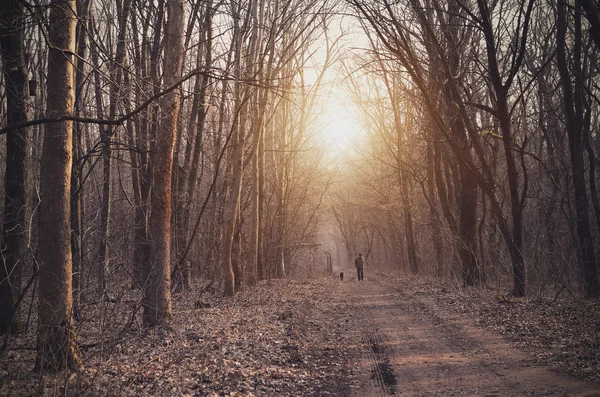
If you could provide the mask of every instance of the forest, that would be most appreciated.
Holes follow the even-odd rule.
[[[0,5],[0,194],[2,198],[0,288],[0,355],[7,355],[24,334],[35,357],[29,367],[39,373],[53,373],[85,367],[82,349],[106,337],[114,341],[135,328],[141,333],[172,325],[174,299],[194,292],[199,307],[209,295],[218,301],[265,288],[280,279],[307,280],[339,273],[353,274],[354,258],[361,252],[366,258],[366,273],[378,271],[436,280],[466,289],[494,288],[502,299],[572,299],[582,303],[599,301],[600,198],[598,193],[600,144],[600,16],[598,0],[1,0]],[[100,335],[87,340],[92,329]]]

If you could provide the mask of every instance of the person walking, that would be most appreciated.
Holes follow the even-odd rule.
[[[361,253],[359,253],[357,258],[355,260],[355,266],[357,270],[358,280],[363,282],[364,278],[363,270],[364,266],[364,259]]]

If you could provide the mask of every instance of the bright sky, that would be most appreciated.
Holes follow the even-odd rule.
[[[357,107],[348,95],[348,89],[344,84],[333,81],[327,83],[323,88],[323,98],[326,103],[318,124],[322,131],[323,137],[328,146],[333,145],[333,148],[342,154],[356,144],[357,138],[364,133],[360,125],[359,114]]]
[[[320,131],[320,135],[327,148],[329,153],[335,157],[343,155],[357,145],[359,138],[365,133],[359,121],[360,114],[350,95],[348,85],[344,80],[344,72],[342,66],[342,59],[350,54],[357,47],[366,47],[366,41],[362,32],[355,28],[350,29],[347,18],[333,22],[328,32],[329,40],[335,40],[341,33],[341,28],[348,32],[338,43],[338,53],[343,55],[327,70],[320,93],[320,106],[316,107],[322,111],[316,126]],[[316,62],[322,64],[325,59],[326,44],[317,41],[314,45],[319,48],[315,52]],[[309,83],[316,80],[321,64],[318,68],[306,70],[306,79]]]

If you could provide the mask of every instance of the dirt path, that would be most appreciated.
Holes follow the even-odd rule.
[[[363,284],[355,280],[340,282],[333,293],[334,299],[341,304],[349,305],[352,315],[347,327],[349,341],[359,347],[351,370],[358,378],[358,383],[351,386],[350,396],[383,396],[392,394],[409,396],[600,396],[600,385],[579,381],[535,364],[527,355],[517,350],[499,336],[476,326],[473,321],[437,310],[434,302],[418,292],[405,291],[380,276],[370,275]]]
[[[466,296],[478,296],[443,290],[413,278],[367,274],[366,281],[360,283],[349,273],[344,281],[332,277],[309,280],[278,280],[266,281],[231,298],[204,297],[191,290],[175,296],[173,321],[170,326],[149,330],[132,327],[112,344],[108,333],[97,333],[98,308],[86,314],[87,322],[80,322],[81,344],[85,362],[85,369],[76,374],[40,375],[31,371],[35,360],[35,332],[14,337],[13,348],[0,355],[0,396],[73,396],[158,397],[235,396],[239,397],[336,396],[362,397],[395,395],[408,396],[600,396],[600,383],[582,382],[539,365],[540,357],[553,357],[543,353],[523,353],[494,331],[475,324],[477,314],[456,314]],[[130,318],[132,307],[123,304],[105,307],[117,330]],[[575,333],[566,332],[554,337],[560,341]],[[550,345],[559,354],[564,354],[565,347]],[[508,306],[492,305],[504,313]],[[574,326],[564,321],[564,328],[571,330]],[[589,333],[597,333],[597,328],[591,327]],[[485,306],[483,300],[474,306]]]

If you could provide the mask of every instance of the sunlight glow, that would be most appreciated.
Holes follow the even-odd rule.
[[[330,38],[342,37],[337,43],[338,47],[333,56],[337,60],[325,72],[319,92],[318,108],[316,109],[317,125],[320,137],[331,158],[348,155],[353,150],[358,150],[360,143],[366,135],[364,127],[361,123],[361,115],[358,107],[354,102],[348,84],[345,80],[346,72],[342,66],[345,57],[351,55],[351,49],[368,45],[364,41],[363,35],[358,33],[357,26],[350,26],[352,22],[339,16],[328,30]],[[324,42],[316,41],[313,55],[313,67],[306,69],[306,83],[311,86],[316,82],[318,72],[324,64],[326,56],[326,46]]]
[[[358,145],[358,139],[362,132],[362,128],[359,123],[358,116],[358,110],[352,101],[346,97],[345,89],[333,86],[330,86],[330,92],[327,99],[327,103],[321,116],[321,126],[326,144],[336,151],[342,153],[352,149],[352,147]]]

